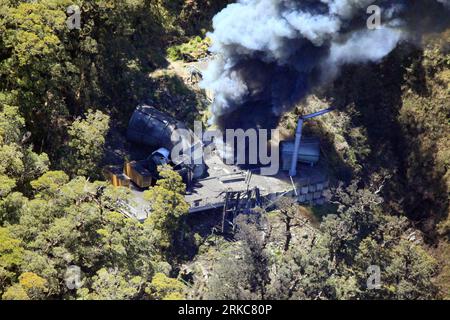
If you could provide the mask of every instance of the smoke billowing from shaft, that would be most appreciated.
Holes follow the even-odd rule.
[[[408,28],[403,19],[408,11],[408,1],[397,0],[391,1],[355,0],[241,0],[230,5],[214,17],[213,22],[214,31],[209,34],[213,42],[210,52],[217,55],[204,74],[203,87],[211,90],[215,98],[212,107],[213,121],[222,116],[244,107],[256,113],[260,112],[258,108],[268,108],[275,114],[279,114],[289,109],[305,95],[311,87],[333,78],[339,71],[340,66],[347,64],[377,62],[390,53],[400,42],[408,37]],[[367,27],[368,7],[373,4],[378,5],[381,9],[381,25],[376,29],[372,30]],[[448,0],[435,0],[443,7],[448,4]]]

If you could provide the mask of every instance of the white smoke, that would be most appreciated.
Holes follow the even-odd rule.
[[[246,83],[239,77],[235,71],[229,71],[231,66],[226,66],[224,61],[220,56],[219,58],[211,62],[208,67],[208,72],[204,73],[203,81],[208,84],[208,88],[214,92],[214,98],[215,102],[212,108],[212,114],[216,116],[221,115],[222,111],[230,108],[229,101],[233,101],[234,103],[238,104],[243,102],[243,98],[248,92]],[[214,109],[219,105],[220,109]],[[227,69],[227,73],[223,71]]]
[[[441,3],[448,8],[450,8],[450,0],[436,0]]]
[[[212,40],[210,51],[220,57],[206,69],[201,86],[212,91],[215,97],[212,109],[213,115],[218,116],[231,111],[248,101],[260,101],[267,98],[253,98],[262,91],[272,92],[270,103],[273,109],[284,109],[285,105],[294,102],[298,89],[307,87],[309,75],[314,71],[327,76],[335,75],[343,64],[372,62],[378,61],[390,53],[407,34],[404,30],[401,16],[404,6],[404,0],[379,1],[383,13],[381,29],[368,30],[366,22],[369,17],[366,10],[375,0],[240,0],[228,6],[214,17],[213,22],[214,31],[208,35]],[[292,91],[293,96],[277,94],[281,85],[286,92]],[[281,78],[283,72],[290,73],[289,81]],[[255,93],[253,87],[266,88]],[[450,0],[436,0],[449,5]],[[260,74],[270,74],[264,77]]]
[[[237,3],[230,5],[214,17],[213,22],[214,32],[209,34],[213,44],[209,51],[220,54],[227,59],[232,59],[236,55],[251,55],[256,52],[264,52],[267,59],[282,60],[289,56],[283,49],[285,40],[290,39],[294,39],[299,36],[295,31],[280,14],[279,1],[267,0],[242,0]]]
[[[290,12],[282,16],[288,22],[290,27],[294,29],[306,39],[307,39],[317,46],[321,46],[325,41],[330,39],[332,35],[339,31],[341,25],[341,21],[335,17],[331,16],[323,15],[313,15],[309,13],[303,12]]]
[[[339,67],[345,64],[353,64],[379,61],[393,50],[401,39],[403,34],[400,30],[387,27],[382,27],[384,28],[373,30],[363,30],[352,33],[346,41],[340,42],[332,42],[329,55],[325,61],[323,68],[325,77],[334,77],[339,70]]]
[[[354,16],[357,11],[363,10],[365,11],[367,7],[375,2],[375,0],[322,0],[320,1],[327,4],[329,8],[329,13],[332,15],[336,15],[344,19],[350,19]]]

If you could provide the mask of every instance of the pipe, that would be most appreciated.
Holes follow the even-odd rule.
[[[297,173],[297,166],[299,149],[302,136],[302,131],[303,123],[304,121],[302,116],[298,121],[298,126],[297,124],[295,143],[292,157],[291,166],[289,173],[290,177],[295,177]]]
[[[292,158],[291,167],[289,173],[290,177],[295,177],[297,174],[297,168],[298,156],[302,135],[302,129],[304,121],[305,120],[320,116],[330,112],[334,110],[334,109],[335,108],[331,107],[330,108],[319,111],[299,118],[297,127],[296,132],[295,144]]]
[[[313,118],[319,116],[323,115],[330,112],[334,110],[333,106],[332,108],[324,109],[315,113],[310,114],[302,117],[304,120]]]

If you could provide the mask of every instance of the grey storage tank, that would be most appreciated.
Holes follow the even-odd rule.
[[[301,141],[298,153],[298,162],[306,163],[312,165],[316,165],[320,158],[320,140],[317,138],[308,138],[304,137]],[[282,141],[280,144],[281,159],[283,172],[284,171],[290,170],[293,153],[294,147],[294,141]]]

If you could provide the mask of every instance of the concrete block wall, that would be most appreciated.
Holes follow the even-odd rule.
[[[311,205],[313,206],[318,205],[322,205],[326,203],[326,200],[324,196],[324,192],[329,188],[329,180],[316,183],[312,183],[301,186],[297,189],[299,190],[298,195],[298,202],[301,204]]]

